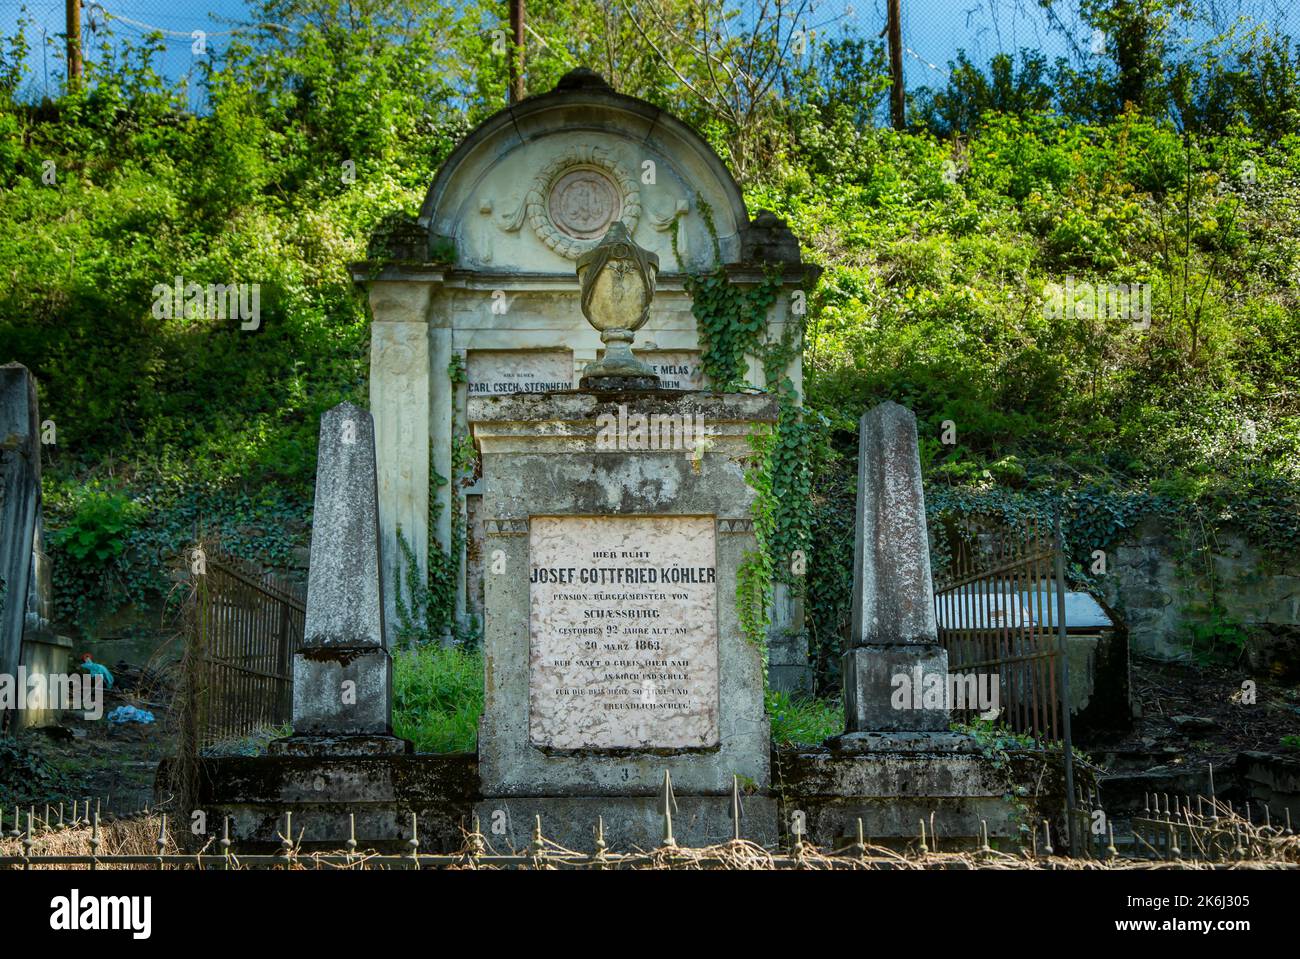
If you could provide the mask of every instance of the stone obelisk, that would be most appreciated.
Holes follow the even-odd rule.
[[[896,403],[885,402],[866,413],[860,421],[859,464],[854,565],[851,645],[842,660],[847,742],[871,732],[945,732],[950,718],[946,707],[947,653],[938,641],[915,414]],[[939,689],[938,706],[917,708],[920,697],[893,695],[905,682],[909,690],[917,685]]]
[[[294,656],[293,719],[294,735],[271,743],[273,753],[295,755],[384,755],[411,751],[411,743],[392,735],[392,660],[384,638],[384,609],[380,565],[374,429],[371,414],[348,402],[327,411],[321,418],[304,641]]]

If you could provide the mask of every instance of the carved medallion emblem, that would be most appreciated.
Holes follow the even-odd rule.
[[[557,253],[573,261],[594,247],[613,222],[622,221],[632,233],[642,213],[638,183],[608,150],[593,146],[578,146],[557,155],[534,177],[518,207],[499,221],[501,229],[515,233],[528,221],[540,240]]]
[[[579,239],[592,239],[602,237],[611,223],[618,218],[622,207],[622,197],[615,184],[602,172],[589,168],[580,168],[564,173],[551,188],[548,205],[551,222],[562,232]]]

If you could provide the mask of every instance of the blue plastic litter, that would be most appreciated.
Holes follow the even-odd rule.
[[[112,688],[114,684],[114,679],[111,672],[104,665],[86,659],[80,666],[93,675],[99,675],[103,677],[106,688]]]
[[[152,723],[156,720],[151,712],[128,705],[118,707],[108,714],[107,719],[110,723],[121,724],[131,722],[146,724]]]

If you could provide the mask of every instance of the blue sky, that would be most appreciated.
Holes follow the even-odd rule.
[[[902,0],[908,86],[943,83],[948,62],[963,48],[981,65],[997,52],[1013,52],[1021,48],[1040,50],[1050,58],[1069,55],[1072,43],[1086,50],[1092,37],[1073,12],[1073,0],[1058,0],[1059,19],[1067,32],[1051,27],[1037,0]],[[166,36],[167,51],[162,60],[163,73],[175,80],[192,66],[189,33],[196,29],[208,30],[210,47],[220,50],[228,39],[219,32],[248,17],[250,5],[246,0],[104,0],[88,4],[82,18],[85,29],[103,20],[103,11],[118,18],[112,27],[118,36],[140,38],[151,26],[172,32]],[[33,25],[27,30],[32,49],[26,92],[39,94],[45,89],[56,90],[63,71],[61,44],[56,37],[64,28],[64,0],[0,0],[0,34],[12,35],[23,6]],[[877,36],[885,22],[885,0],[820,0],[807,19],[822,32],[855,31],[858,35]],[[1198,0],[1201,9],[1225,25],[1242,13],[1272,23],[1289,23],[1292,35],[1300,37],[1300,4],[1290,0]],[[1198,38],[1210,35],[1210,26],[1197,29]],[[94,46],[94,35],[87,35],[90,48]],[[500,4],[504,18],[506,2]]]

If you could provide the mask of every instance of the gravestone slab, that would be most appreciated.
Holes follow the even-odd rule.
[[[755,542],[750,511],[754,493],[745,480],[751,430],[775,421],[777,405],[771,396],[695,393],[605,395],[561,393],[469,399],[470,417],[483,462],[486,697],[479,738],[480,772],[484,796],[656,796],[667,768],[679,793],[730,796],[734,773],[765,789],[769,779],[769,726],[764,710],[762,651],[742,635],[735,605],[737,573]],[[707,450],[605,448],[601,428],[621,416],[670,416],[707,425]],[[594,709],[589,701],[639,707],[648,681],[654,684],[649,695],[685,709]],[[557,570],[559,582],[533,583],[537,569]],[[606,631],[601,638],[561,632],[595,625]],[[633,633],[650,622],[667,623],[668,634]],[[547,699],[569,699],[565,709],[544,707]],[[551,696],[558,689],[589,691],[585,695]],[[660,649],[635,649],[637,641],[660,643]],[[650,610],[659,616],[608,615]],[[599,688],[625,691],[592,696]]]
[[[610,843],[648,848],[658,845],[662,827],[659,796],[669,772],[681,816],[680,841],[714,841],[731,836],[730,799],[735,775],[758,796],[747,796],[747,837],[775,839],[775,802],[765,794],[770,781],[770,726],[765,712],[762,650],[741,631],[735,600],[741,564],[756,545],[750,512],[755,494],[745,480],[752,430],[772,426],[778,411],[773,396],[654,391],[618,394],[571,392],[469,399],[469,416],[482,458],[485,604],[485,701],[479,736],[479,770],[483,799],[474,807],[482,823],[505,823],[513,844],[540,814],[545,836],[573,848],[589,848],[596,817],[605,815]],[[702,447],[675,448],[634,442],[635,430],[610,444],[609,424],[644,416],[701,424],[709,442]]]
[[[12,363],[0,367],[0,532],[0,672],[16,676],[21,654],[22,641],[29,601],[29,581],[33,566],[33,546],[40,506],[40,453],[39,418],[34,378],[21,364]]]

